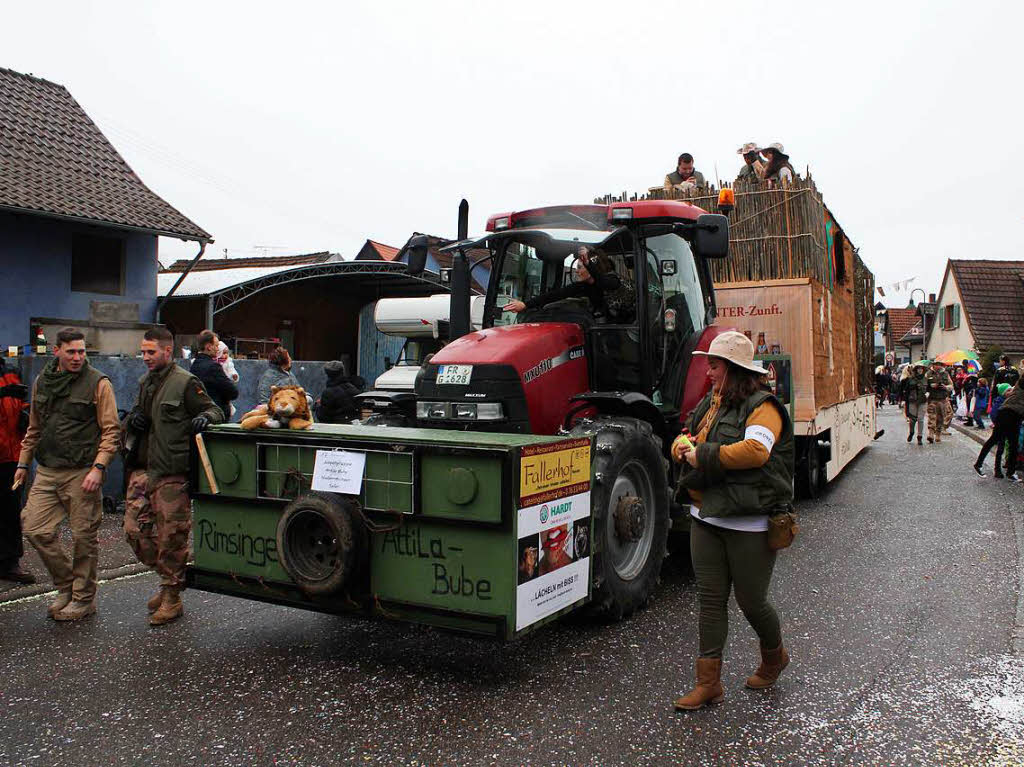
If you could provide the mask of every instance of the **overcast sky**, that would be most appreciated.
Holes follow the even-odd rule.
[[[79,2],[5,4],[0,32],[0,65],[64,84],[148,185],[214,236],[213,257],[333,250],[351,258],[367,237],[399,247],[414,230],[454,237],[459,199],[470,200],[470,231],[480,231],[489,213],[548,204],[587,202],[603,192],[640,191],[660,183],[681,151],[690,151],[706,177],[732,178],[740,165],[735,150],[743,141],[782,142],[800,173],[809,165],[821,192],[882,286],[915,277],[914,286],[937,292],[947,258],[1023,259],[1024,175],[1018,159],[1024,126],[1021,89],[1024,4],[1017,2],[732,2],[323,3]],[[161,240],[162,261],[195,255],[196,245]]]

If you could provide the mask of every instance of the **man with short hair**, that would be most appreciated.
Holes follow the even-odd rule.
[[[1000,364],[996,369],[993,378],[993,389],[1000,384],[1004,383],[1008,383],[1011,387],[1015,386],[1017,382],[1020,378],[1020,374],[1010,363],[1009,357],[1004,354],[1000,356]]]
[[[214,402],[222,411],[225,421],[229,420],[231,409],[231,401],[237,398],[239,394],[236,384],[229,379],[223,368],[216,360],[219,353],[219,337],[212,331],[207,329],[202,331],[197,338],[196,344],[199,350],[195,356],[191,366],[191,373],[199,379]]]
[[[198,378],[173,362],[173,335],[162,326],[147,330],[141,343],[141,354],[149,372],[142,378],[134,407],[125,418],[126,470],[130,471],[126,496],[124,526],[126,538],[140,562],[156,570],[162,579],[160,589],[147,603],[151,625],[162,625],[182,616],[185,566],[189,557],[189,535],[191,528],[191,514],[187,483],[191,437],[210,425],[224,421],[222,411],[211,399]]]
[[[39,466],[21,517],[22,531],[39,555],[53,579],[58,595],[48,607],[49,616],[59,621],[74,621],[95,613],[98,554],[98,532],[102,519],[102,488],[105,472],[118,448],[119,425],[114,390],[107,376],[88,365],[84,333],[70,327],[57,332],[54,358],[34,381],[28,429],[22,444],[13,484],[22,485],[33,458]],[[72,532],[72,556],[60,546],[57,528],[66,517]]]
[[[676,170],[666,175],[663,184],[665,191],[679,190],[684,191],[699,187],[706,187],[706,182],[702,174],[694,168],[694,160],[691,154],[683,153],[678,157]]]

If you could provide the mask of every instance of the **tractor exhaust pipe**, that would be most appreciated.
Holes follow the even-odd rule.
[[[471,329],[470,306],[470,266],[467,256],[462,250],[457,250],[453,257],[451,280],[450,331],[450,339],[454,340],[468,334]],[[458,225],[458,240],[462,241],[468,238],[468,202],[464,198],[459,204]]]

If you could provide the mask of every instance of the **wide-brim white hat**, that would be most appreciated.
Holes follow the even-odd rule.
[[[745,334],[734,331],[726,331],[713,339],[707,352],[699,351],[694,351],[693,355],[716,357],[725,360],[751,372],[764,375],[769,372],[757,362],[753,361],[754,349],[751,341]]]

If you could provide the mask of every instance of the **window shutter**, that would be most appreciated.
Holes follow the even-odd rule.
[[[939,320],[939,328],[945,328],[945,309],[943,306],[942,311],[935,312],[938,316]]]
[[[958,328],[960,324],[960,305],[956,304],[953,308],[954,318],[953,327]]]

